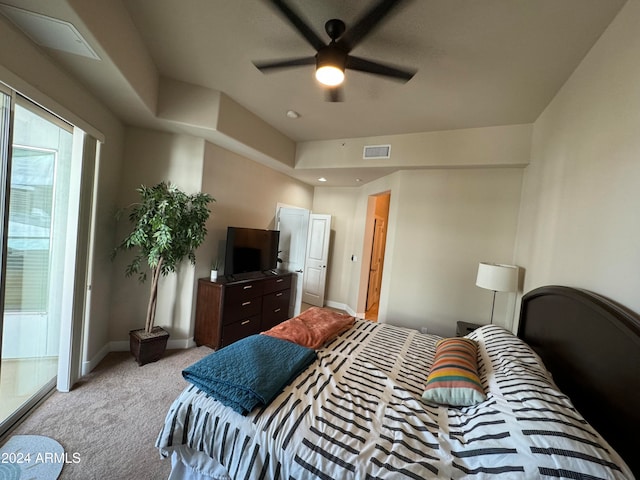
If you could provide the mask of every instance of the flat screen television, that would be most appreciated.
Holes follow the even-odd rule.
[[[243,273],[272,270],[277,268],[277,262],[279,235],[280,231],[235,227],[228,227],[227,232],[224,275],[233,275]]]

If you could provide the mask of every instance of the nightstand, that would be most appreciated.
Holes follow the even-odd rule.
[[[457,324],[456,332],[456,336],[461,337],[466,335],[470,333],[476,329],[482,326],[483,325],[468,322],[460,321],[458,321]]]

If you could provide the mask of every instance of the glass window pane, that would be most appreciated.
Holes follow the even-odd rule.
[[[67,235],[76,228],[68,220],[70,208],[69,195],[71,174],[72,132],[60,126],[60,122],[50,120],[47,112],[38,113],[37,107],[26,108],[17,103],[14,115],[10,176],[5,281],[5,299],[3,316],[2,359],[0,370],[0,423],[56,377],[57,373],[64,277],[69,274],[65,253]]]
[[[52,217],[54,169],[56,162],[56,152],[26,147],[14,146],[12,158],[10,212],[8,234],[7,267],[5,282],[5,311],[28,311],[46,313],[49,294],[49,265],[51,242],[51,221]]]

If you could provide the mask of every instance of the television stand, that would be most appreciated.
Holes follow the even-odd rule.
[[[257,271],[252,272],[245,272],[233,274],[227,274],[222,277],[222,283],[227,284],[236,282],[240,282],[248,280],[259,279],[263,278],[269,274],[267,272]]]
[[[267,330],[289,318],[289,305],[291,294],[292,273],[274,272],[269,271],[242,274],[226,275],[213,282],[208,278],[198,279],[198,285],[194,339],[197,346],[206,345],[215,349],[228,345],[244,337]]]

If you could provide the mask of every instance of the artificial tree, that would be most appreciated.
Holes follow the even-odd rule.
[[[215,200],[207,193],[186,194],[168,182],[162,182],[152,187],[140,186],[137,190],[141,200],[120,211],[118,217],[125,211],[129,211],[129,220],[132,225],[132,230],[113,251],[114,256],[119,250],[135,250],[135,255],[126,268],[125,273],[127,277],[137,274],[139,282],[145,282],[147,278],[147,266],[151,275],[151,284],[144,331],[146,335],[153,335],[156,309],[159,278],[175,271],[177,266],[187,257],[191,264],[195,264],[195,250],[204,241],[207,231],[205,225],[210,214],[209,203]]]

